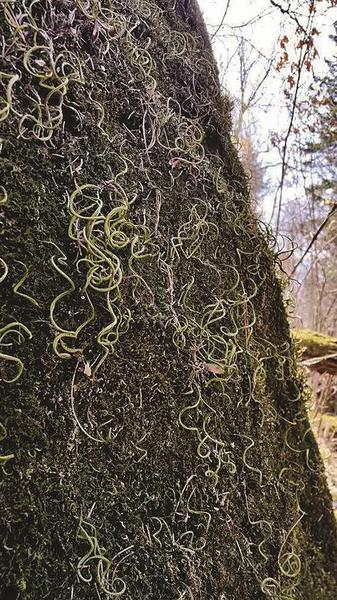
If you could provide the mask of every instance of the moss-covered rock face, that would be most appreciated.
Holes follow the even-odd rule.
[[[70,600],[121,598],[136,600],[250,600],[263,598],[328,600],[336,597],[336,533],[320,458],[306,418],[277,277],[278,261],[249,206],[244,175],[230,141],[228,100],[222,98],[207,37],[196,6],[185,0],[27,0],[1,1],[2,48],[0,81],[1,157],[1,397],[2,532],[1,599]]]

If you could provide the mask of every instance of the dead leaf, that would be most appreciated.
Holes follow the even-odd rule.
[[[285,34],[281,40],[280,39],[280,44],[281,48],[285,49],[286,45],[289,41],[288,37]]]
[[[295,83],[294,77],[291,75],[289,75],[287,79],[288,83],[289,83],[289,87],[292,88],[294,87]]]
[[[208,371],[213,374],[219,374],[219,375],[224,373],[224,368],[219,365],[211,363],[206,363],[205,366]]]
[[[86,362],[85,365],[84,370],[84,374],[89,377],[91,377],[91,369],[90,364]]]

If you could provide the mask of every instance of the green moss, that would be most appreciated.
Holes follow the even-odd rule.
[[[305,354],[311,357],[317,357],[335,353],[337,352],[337,339],[312,331],[303,329],[305,330],[292,330],[292,335],[295,340],[299,345],[303,352]]]

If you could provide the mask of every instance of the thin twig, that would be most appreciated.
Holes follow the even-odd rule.
[[[308,246],[300,259],[294,267],[290,275],[290,277],[292,277],[297,269],[303,261],[316,241],[318,237],[323,230],[327,224],[331,217],[337,209],[337,202],[331,209],[325,219],[321,224],[320,226],[314,235]]]
[[[227,16],[230,5],[231,0],[227,0],[227,3],[225,11],[221,21],[219,25],[214,33],[211,37],[211,41],[215,37],[222,27],[224,23]]]

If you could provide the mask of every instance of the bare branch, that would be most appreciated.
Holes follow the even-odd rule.
[[[226,8],[221,21],[213,35],[212,33],[211,40],[213,40],[214,39],[222,27],[224,23],[227,16],[230,5],[231,0],[227,0],[227,3]]]
[[[298,19],[292,11],[291,13],[290,7],[290,3],[288,3],[288,7],[286,9],[275,0],[270,0],[270,2],[274,7],[279,9],[282,14],[286,15],[291,19],[295,21],[298,27],[302,30],[304,29]]]
[[[290,275],[290,277],[292,277],[297,269],[302,263],[304,259],[307,255],[316,241],[321,232],[323,231],[330,219],[332,215],[336,212],[337,208],[337,202],[331,209],[326,217],[314,235],[308,246],[300,259],[294,267]]]

